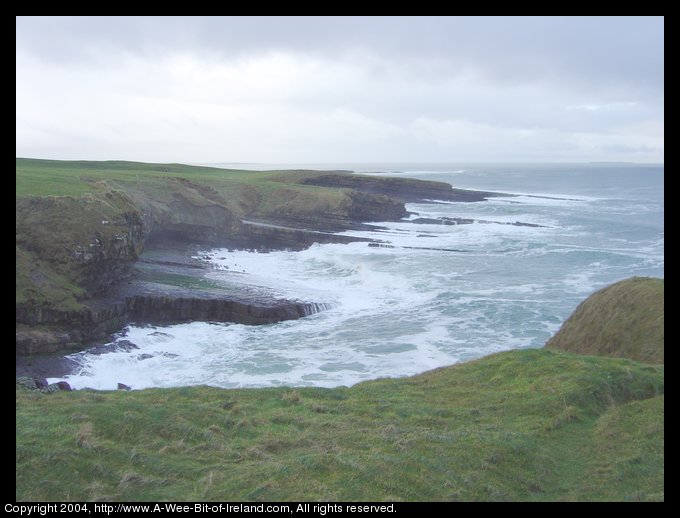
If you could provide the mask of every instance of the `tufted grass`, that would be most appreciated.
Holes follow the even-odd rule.
[[[584,356],[542,349],[512,351],[407,378],[370,381],[346,389],[293,388],[226,390],[202,387],[116,392],[35,393],[17,387],[16,432],[16,499],[21,500],[247,500],[381,501],[386,500],[508,501],[583,500],[664,500],[663,368],[621,359]]]

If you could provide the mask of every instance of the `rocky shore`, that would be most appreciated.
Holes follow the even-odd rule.
[[[286,300],[274,293],[242,289],[244,284],[237,282],[207,280],[206,275],[212,270],[208,264],[194,257],[199,248],[181,243],[167,244],[163,247],[147,249],[139,258],[132,270],[128,279],[113,286],[105,297],[89,300],[83,310],[69,312],[54,310],[32,311],[17,311],[17,319],[22,321],[17,327],[17,356],[54,352],[100,341],[130,323],[147,324],[163,324],[196,321],[229,322],[252,325],[266,324],[308,316],[330,308],[325,302]]]
[[[82,196],[17,196],[17,267],[16,356],[74,351],[104,340],[130,323],[169,323],[195,320],[261,324],[300,318],[328,308],[322,301],[287,301],[266,293],[255,294],[236,285],[210,283],[206,278],[209,266],[191,258],[198,248],[223,247],[264,252],[272,250],[303,250],[315,243],[346,243],[365,239],[336,234],[351,229],[377,228],[366,222],[399,220],[408,214],[404,203],[435,200],[468,202],[481,201],[499,193],[457,190],[445,183],[390,177],[364,176],[341,172],[293,171],[256,183],[243,182],[225,189],[216,181],[197,180],[193,177],[152,177],[156,183],[117,183],[107,180],[90,183],[92,191]]]

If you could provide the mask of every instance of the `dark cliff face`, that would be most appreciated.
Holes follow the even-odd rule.
[[[95,246],[88,246],[89,250],[82,247],[76,248],[73,253],[74,260],[81,266],[81,276],[90,293],[97,295],[105,292],[108,287],[128,275],[130,268],[142,251],[146,233],[142,220],[138,211],[131,211],[122,215],[125,224],[123,232],[105,236],[96,233],[91,244]]]
[[[213,244],[223,242],[231,236],[238,235],[241,230],[241,220],[229,206],[227,201],[212,188],[183,178],[168,178],[167,182],[172,190],[171,198],[161,202],[145,199],[137,202],[149,216],[151,237],[157,239],[162,238],[191,243],[204,243]]]
[[[403,202],[381,194],[374,194],[352,189],[342,189],[336,200],[321,207],[289,206],[260,215],[257,219],[260,223],[264,223],[273,228],[285,228],[299,230],[332,233],[355,229],[364,228],[366,222],[390,221],[398,220],[408,215]],[[299,236],[302,240],[301,244],[295,241],[296,237],[289,235],[293,240],[285,248],[299,249],[298,243],[305,248],[315,242],[333,242],[326,239],[308,242],[307,237]]]
[[[357,190],[353,190],[348,193],[347,213],[350,220],[356,222],[394,221],[405,217],[407,213],[403,202],[382,194],[378,194],[368,193]]]
[[[253,325],[265,324],[300,318],[328,309],[328,305],[317,303],[308,303],[282,300],[267,304],[256,304],[227,299],[209,298],[197,298],[170,296],[163,297],[145,296],[136,296],[128,299],[127,304],[130,320],[155,324],[194,321],[230,322]]]
[[[248,250],[255,250],[263,252],[277,250],[302,251],[317,243],[323,244],[330,243],[346,243],[360,241],[367,241],[364,239],[324,232],[329,230],[327,221],[320,225],[324,231],[304,230],[294,228],[278,227],[252,223],[244,224],[239,235],[231,237],[224,242],[222,246]],[[347,225],[333,228],[347,230]],[[294,223],[287,220],[289,224]]]
[[[249,301],[181,293],[170,295],[140,294],[131,296],[119,301],[108,301],[98,307],[87,307],[74,311],[17,309],[16,354],[23,355],[54,352],[105,338],[130,323],[166,324],[193,321],[229,322],[252,325],[260,325],[301,318],[329,309],[329,304],[283,300],[267,301]]]
[[[152,222],[149,234],[152,241],[162,241],[167,240],[190,243],[203,243],[213,245],[227,241],[230,237],[239,235],[242,227],[240,220],[234,214],[224,207],[218,205],[204,206],[194,206],[180,200],[171,204],[168,211],[154,216]]]
[[[103,339],[123,328],[129,321],[126,302],[108,304],[105,308],[93,309],[85,307],[79,310],[63,311],[32,309],[17,310],[16,341],[16,355],[22,355],[51,353],[68,349],[81,349],[83,344],[96,340]]]
[[[345,173],[330,173],[302,179],[301,184],[352,189],[363,193],[386,196],[394,200],[413,203],[431,200],[470,202],[483,201],[489,197],[498,196],[497,193],[456,189],[447,183],[395,177],[380,177],[360,175]]]

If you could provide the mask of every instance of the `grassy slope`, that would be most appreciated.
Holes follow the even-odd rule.
[[[664,280],[658,279],[636,277],[615,283],[597,292],[581,303],[555,336],[548,341],[545,347],[565,350],[578,353],[630,358],[649,363],[664,363]]]
[[[663,500],[663,366],[650,366],[627,360],[583,356],[547,350],[525,350],[497,354],[484,359],[407,378],[370,381],[348,389],[285,389],[223,390],[204,387],[101,393],[88,392],[44,394],[17,389],[17,500],[158,500]]]

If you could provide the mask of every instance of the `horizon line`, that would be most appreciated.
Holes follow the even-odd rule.
[[[414,160],[392,161],[302,161],[298,162],[280,161],[257,162],[241,161],[211,161],[207,162],[181,161],[154,161],[116,158],[106,159],[71,158],[67,159],[59,158],[50,158],[23,156],[16,156],[16,159],[43,160],[74,162],[128,162],[174,164],[181,164],[199,166],[209,166],[218,164],[263,166],[268,165],[293,165],[297,166],[312,165],[395,165],[413,164],[424,165],[504,165],[511,164],[534,165],[646,165],[663,166],[666,162],[604,161],[541,161],[519,160],[491,161],[422,161]]]

